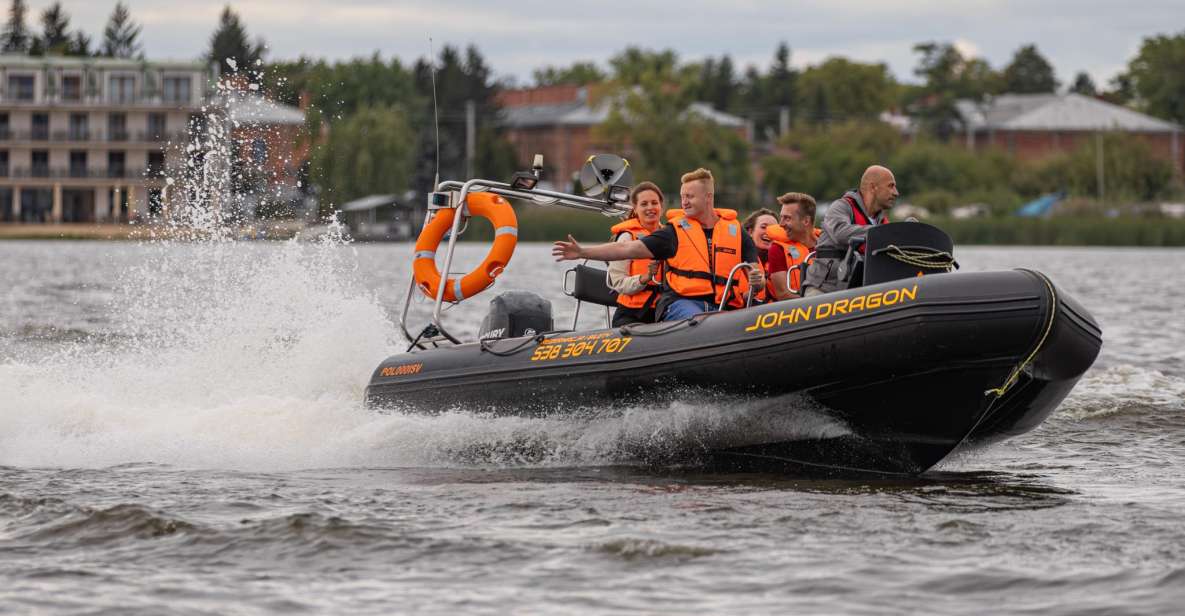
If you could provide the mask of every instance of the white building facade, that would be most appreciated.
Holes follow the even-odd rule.
[[[181,167],[191,122],[202,122],[201,108],[213,84],[210,69],[200,62],[158,62],[127,59],[0,55],[0,222],[53,223],[131,222],[163,214],[166,170]]]

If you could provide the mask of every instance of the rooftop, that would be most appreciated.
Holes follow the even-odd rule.
[[[1181,126],[1123,107],[1087,96],[1071,94],[1005,94],[980,103],[970,100],[960,100],[956,104],[959,113],[972,130],[1061,131],[1085,131],[1118,130],[1133,132],[1170,132],[1183,130]]]
[[[507,91],[499,99],[503,106],[502,113],[503,125],[512,128],[527,128],[557,126],[594,126],[605,122],[610,114],[612,97],[601,97],[595,103],[590,101],[588,87],[561,86],[535,89]],[[689,105],[688,112],[724,127],[737,128],[745,126],[745,119],[715,109],[708,103],[696,102]]]
[[[305,123],[305,114],[301,109],[273,101],[260,94],[249,91],[237,91],[229,94],[225,97],[229,119],[234,122],[244,124],[299,125]]]

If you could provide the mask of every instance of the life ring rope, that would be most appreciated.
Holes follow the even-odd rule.
[[[471,215],[487,219],[494,228],[494,242],[484,260],[474,269],[463,276],[445,278],[443,300],[454,303],[473,296],[488,288],[505,269],[513,255],[517,242],[518,234],[517,219],[513,209],[505,199],[491,193],[468,193],[465,205]],[[440,242],[451,231],[457,208],[441,210],[425,225],[416,242],[413,260],[413,273],[417,287],[430,298],[434,299],[442,282],[442,275],[436,266],[435,259]]]

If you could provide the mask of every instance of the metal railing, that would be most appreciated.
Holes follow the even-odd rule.
[[[39,97],[35,96],[15,96],[9,93],[0,94],[0,102],[25,106],[38,106],[50,104],[63,104],[101,107],[120,106],[148,106],[164,108],[181,108],[196,107],[200,105],[200,100],[195,100],[192,96],[181,99],[177,97],[166,97],[159,94],[128,97],[116,97],[97,94],[87,94],[74,97],[70,97],[60,94]]]
[[[183,131],[109,131],[105,133],[97,131],[83,130],[35,130],[14,131],[0,128],[0,141],[38,141],[61,142],[81,142],[92,143],[97,142],[142,143],[186,142],[190,139],[188,133]]]
[[[755,269],[753,265],[746,262],[740,262],[731,269],[718,307],[718,311],[723,311],[728,301],[735,273],[739,270],[744,269],[747,273]],[[746,297],[746,301],[745,308],[751,307],[754,293],[754,288],[750,285]]]
[[[140,168],[124,168],[116,167],[94,168],[83,168],[71,167],[67,168],[53,167],[35,165],[31,167],[16,167],[0,166],[0,177],[23,178],[82,179],[158,179],[164,177],[165,169],[156,167]]]
[[[413,295],[418,292],[415,279],[412,275],[399,319],[400,330],[413,347],[423,349],[425,344],[444,341],[460,345],[460,340],[449,332],[443,321],[444,293],[452,264],[457,241],[462,229],[462,220],[468,217],[465,206],[467,196],[472,192],[486,192],[513,199],[518,199],[545,206],[557,206],[586,211],[597,212],[607,216],[623,215],[630,211],[630,204],[543,189],[517,189],[506,183],[483,179],[473,179],[464,182],[456,181],[441,182],[437,187],[437,193],[448,193],[450,197],[448,205],[429,204],[424,223],[425,228],[438,210],[447,209],[459,210],[459,215],[454,216],[448,239],[440,281],[435,294],[430,327],[426,327],[421,336],[413,337],[407,327],[407,319]]]

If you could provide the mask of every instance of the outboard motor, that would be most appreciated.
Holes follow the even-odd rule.
[[[953,256],[953,242],[947,234],[937,227],[922,222],[901,222],[871,227],[868,232],[862,267],[858,265],[850,287],[874,284],[935,273],[943,273],[959,268]],[[856,277],[862,268],[862,280]]]
[[[534,335],[538,333],[554,330],[551,303],[535,293],[523,291],[509,291],[500,294],[490,301],[490,309],[483,321],[479,333],[479,339],[500,339]]]

